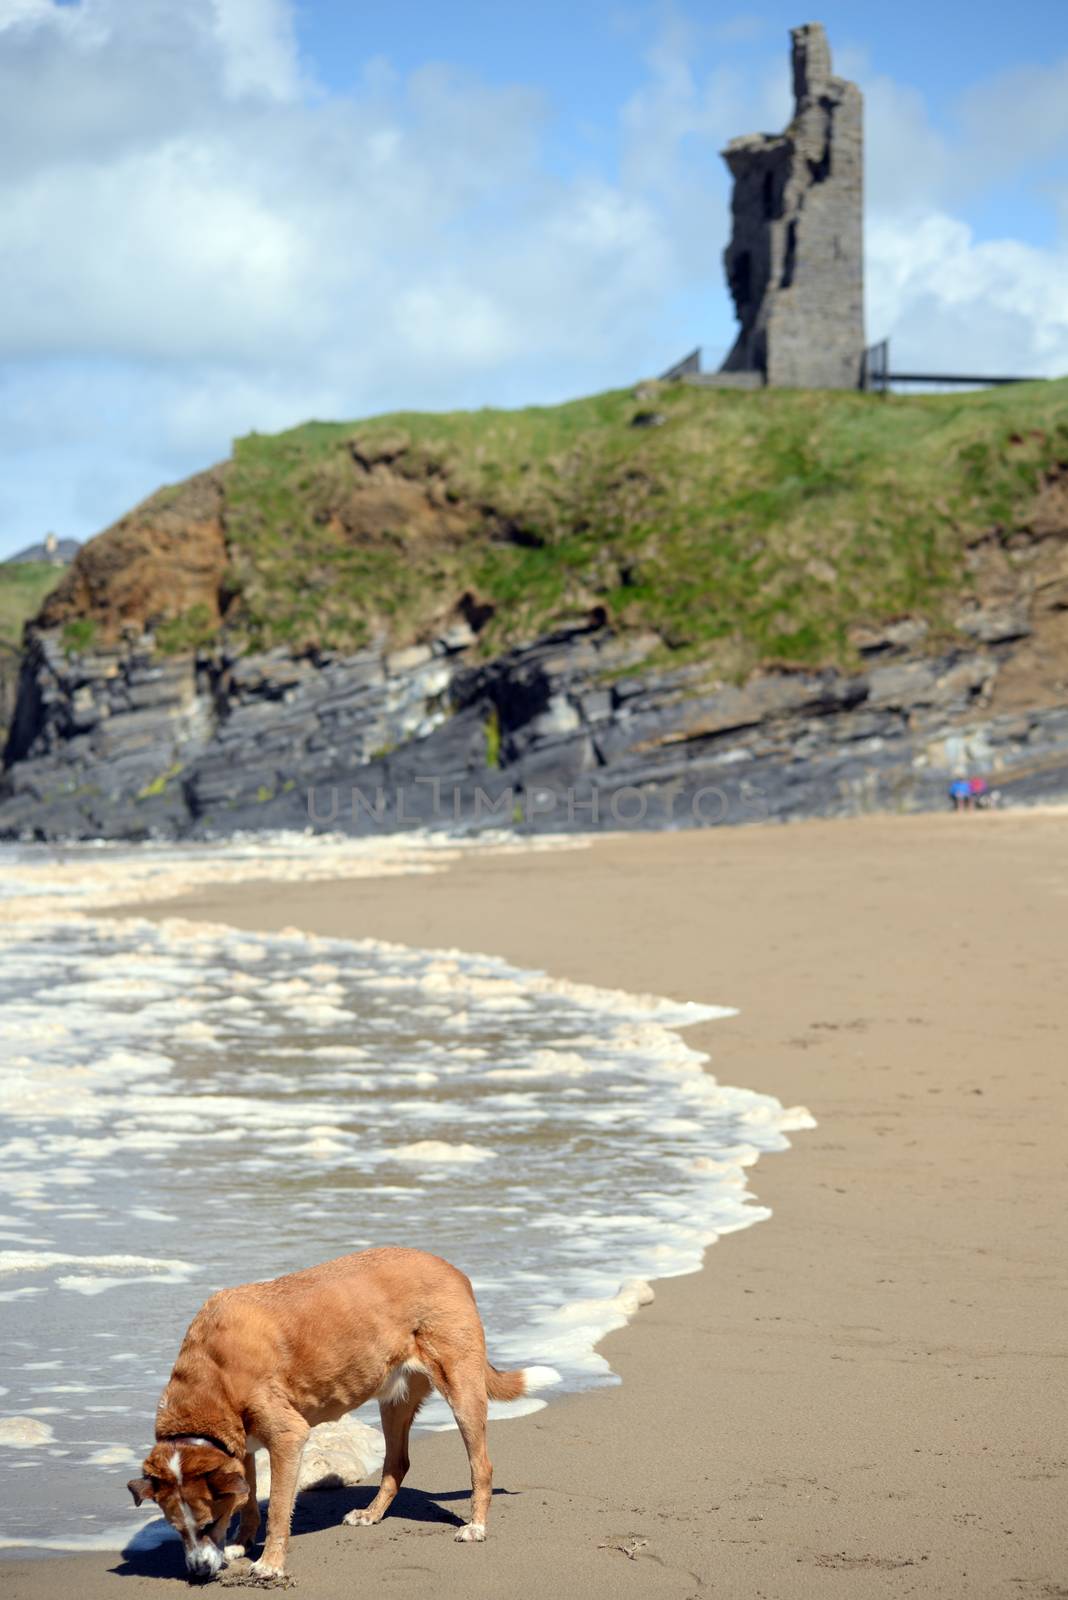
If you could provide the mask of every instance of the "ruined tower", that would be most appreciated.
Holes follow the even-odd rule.
[[[784,133],[748,135],[732,140],[722,153],[734,179],[731,241],[725,252],[725,266],[741,329],[721,371],[725,373],[760,373],[770,386],[850,388],[859,386],[864,345],[862,194],[863,169],[862,98],[856,85],[832,75],[830,51],[822,25],[813,23],[791,30],[795,115]]]

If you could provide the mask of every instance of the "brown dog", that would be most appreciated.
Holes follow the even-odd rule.
[[[472,1482],[471,1519],[454,1536],[460,1541],[483,1541],[493,1478],[485,1440],[488,1399],[511,1400],[559,1380],[553,1369],[534,1367],[502,1374],[487,1363],[484,1334],[470,1281],[441,1257],[397,1247],[352,1254],[288,1276],[221,1291],[207,1301],[191,1323],[157,1410],[156,1443],[144,1462],[145,1477],[128,1484],[136,1505],[152,1498],[182,1537],[189,1574],[209,1578],[256,1540],[259,1530],[254,1451],[262,1445],[268,1450],[272,1472],[265,1549],[251,1571],[258,1577],[277,1577],[284,1569],[301,1455],[311,1427],[338,1418],[374,1396],[378,1398],[386,1445],[380,1491],[366,1510],[344,1517],[352,1526],[377,1523],[392,1503],[409,1467],[407,1446],[412,1420],[434,1386],[453,1410],[468,1453]],[[230,1520],[241,1509],[237,1545],[224,1544]]]

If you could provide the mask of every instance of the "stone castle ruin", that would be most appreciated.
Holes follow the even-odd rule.
[[[863,156],[862,97],[856,85],[832,75],[830,51],[822,25],[813,23],[792,30],[794,117],[782,135],[753,134],[733,139],[722,153],[734,180],[731,239],[725,254],[726,272],[741,328],[721,372],[760,374],[769,386],[855,388],[861,383],[864,342],[863,275]]]
[[[1037,375],[939,373],[892,370],[887,338],[865,349],[863,261],[863,102],[858,86],[832,74],[830,52],[823,26],[814,22],[791,30],[794,114],[783,134],[750,134],[731,140],[722,154],[733,177],[732,235],[724,256],[726,274],[741,328],[719,372],[703,372],[699,348],[661,374],[661,379],[718,388],[783,387],[887,391],[895,384],[974,388],[1034,381]]]
[[[823,26],[814,22],[791,30],[794,116],[783,134],[750,134],[731,140],[722,154],[733,177],[732,234],[723,262],[741,328],[719,373],[702,373],[698,349],[662,376],[717,387],[783,387],[856,388],[866,383],[863,288],[863,152],[862,97],[857,85],[832,75],[830,52]]]

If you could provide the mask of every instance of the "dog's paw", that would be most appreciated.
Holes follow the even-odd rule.
[[[271,1582],[284,1579],[285,1575],[283,1567],[272,1563],[262,1557],[252,1564],[249,1575],[258,1582]]]
[[[227,1544],[223,1548],[223,1553],[228,1561],[243,1559],[248,1554],[248,1547],[242,1543]]]
[[[470,1522],[459,1529],[454,1537],[456,1542],[484,1542],[486,1538],[486,1529],[484,1523]]]
[[[366,1510],[358,1510],[354,1509],[345,1515],[342,1520],[345,1525],[352,1526],[371,1526],[380,1522],[382,1513],[373,1514]]]

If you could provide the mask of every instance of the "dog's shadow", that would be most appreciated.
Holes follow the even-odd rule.
[[[118,1562],[109,1571],[124,1577],[147,1577],[188,1581],[182,1543],[164,1519],[158,1518],[145,1525],[123,1550]],[[374,1498],[378,1488],[372,1484],[353,1488],[310,1491],[298,1496],[292,1524],[293,1538],[340,1525],[348,1511],[364,1509]],[[470,1500],[470,1488],[434,1492],[402,1487],[383,1521],[430,1523],[459,1528],[465,1521],[446,1503]],[[266,1501],[261,1502],[261,1541],[266,1523]],[[494,1497],[516,1492],[495,1487]],[[366,1530],[351,1529],[354,1540]]]

